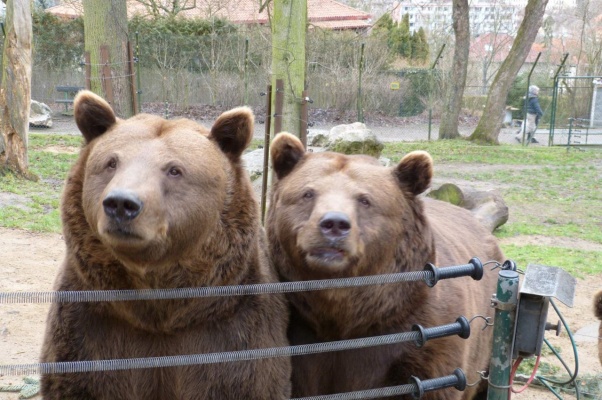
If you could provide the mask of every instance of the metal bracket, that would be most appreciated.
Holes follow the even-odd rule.
[[[491,307],[494,308],[498,309],[502,311],[511,311],[517,308],[515,303],[503,302],[498,300],[496,295],[494,294],[493,293],[491,300]]]
[[[522,294],[531,294],[546,297],[553,297],[557,299],[567,306],[572,308],[575,293],[576,281],[572,276],[560,268],[535,264],[529,264],[527,268],[520,292]]]

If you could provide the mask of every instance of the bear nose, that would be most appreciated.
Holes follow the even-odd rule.
[[[347,215],[343,213],[339,212],[326,212],[319,222],[320,229],[324,235],[331,238],[337,238],[344,237],[348,235],[351,228],[351,223]]]
[[[134,194],[130,192],[122,190],[113,190],[107,195],[103,201],[103,205],[105,213],[108,217],[120,221],[127,220],[131,220],[135,218],[139,215],[143,207],[142,201]]]

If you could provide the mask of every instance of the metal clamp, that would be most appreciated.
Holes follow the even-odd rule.
[[[516,303],[504,302],[498,300],[496,295],[494,294],[493,293],[491,300],[491,307],[502,311],[511,311],[516,309]]]

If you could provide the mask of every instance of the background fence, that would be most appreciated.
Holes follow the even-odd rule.
[[[449,47],[443,52],[441,60],[432,71],[426,63],[417,65],[396,58],[383,35],[343,31],[332,31],[313,27],[308,31],[306,80],[309,97],[313,100],[309,112],[310,125],[323,126],[357,121],[357,106],[361,76],[361,100],[365,121],[369,127],[385,127],[391,140],[427,139],[426,130],[432,116],[432,138],[437,139],[438,123],[445,98],[449,95],[448,78],[453,50]],[[265,111],[265,101],[261,96],[270,80],[271,45],[269,28],[257,25],[234,26],[222,21],[198,22],[183,29],[184,34],[134,18],[130,23],[130,38],[137,61],[136,72],[142,110],[169,116],[183,115],[198,119],[212,119],[211,115],[204,117],[206,110],[223,111],[242,104],[252,106],[261,121]],[[32,98],[45,103],[58,112],[63,107],[54,100],[62,96],[55,91],[57,86],[85,86],[83,23],[81,19],[62,21],[43,13],[34,15],[34,53]],[[550,73],[554,66],[542,63],[536,66],[531,82],[541,87],[540,100],[545,113],[540,125],[540,135],[548,128],[553,114],[559,136],[553,139],[555,145],[568,140],[569,119],[590,119],[588,111],[592,97],[591,81],[573,79],[568,77],[559,80],[556,101],[552,103],[555,82]],[[488,88],[477,64],[469,68],[468,86],[465,91],[463,112],[460,119],[460,133],[469,134],[481,116]],[[510,112],[510,119],[523,120],[522,99],[526,91],[526,71],[520,73],[506,103],[516,109]],[[360,75],[360,55],[362,44],[365,50],[363,68]],[[500,136],[501,141],[513,139],[511,135]],[[561,76],[569,75],[563,70]]]

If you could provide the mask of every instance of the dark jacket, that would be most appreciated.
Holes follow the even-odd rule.
[[[536,114],[535,124],[538,125],[539,121],[543,114],[543,112],[540,106],[538,96],[531,93],[529,93],[527,107],[527,113],[530,114]]]
[[[529,94],[529,96],[527,106],[527,113],[532,114],[536,114],[538,118],[536,119],[539,119],[543,114],[543,112],[540,106],[538,97],[535,95]]]

